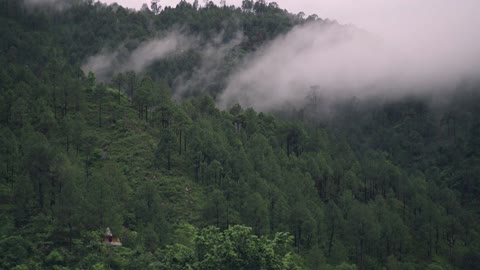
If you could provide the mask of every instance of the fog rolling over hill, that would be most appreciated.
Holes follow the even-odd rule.
[[[392,1],[388,3],[369,1],[362,5],[340,1],[333,3],[327,1],[322,4],[298,3],[298,8],[306,7],[314,11],[319,7],[330,8],[351,25],[342,25],[325,21],[309,22],[299,25],[267,42],[253,52],[243,55],[241,61],[236,61],[232,72],[216,95],[219,106],[225,108],[236,103],[264,111],[274,110],[284,105],[302,106],[313,86],[325,98],[336,101],[354,96],[361,99],[372,97],[399,98],[406,95],[451,92],[460,84],[477,77],[480,69],[480,30],[475,27],[480,21],[472,10],[480,8],[480,4],[469,0],[459,6],[452,1],[443,0],[439,2],[418,3],[411,1]],[[119,50],[98,56],[98,62],[92,56],[83,69],[91,69],[101,78],[106,76],[100,70],[107,70],[111,75],[112,70],[123,71],[130,69],[141,71],[154,62],[167,56],[167,52],[174,53],[173,48],[166,48],[173,43],[158,43],[146,53],[144,46],[152,45],[143,43],[119,66],[111,61],[119,58]],[[199,79],[210,74],[216,74],[221,67],[203,57],[203,62],[197,70],[196,78],[189,78],[190,74],[180,74],[173,83],[176,96],[181,97],[184,93],[203,91],[209,87]],[[184,40],[178,43],[177,53],[195,47],[191,41],[197,42],[196,49],[200,52],[209,50],[198,46],[200,37],[187,37],[192,34],[184,31]],[[217,64],[226,54],[216,49]],[[243,42],[232,42],[229,51]],[[368,11],[376,11],[368,19],[364,14]],[[348,11],[344,10],[350,5],[358,7]],[[167,38],[175,35],[164,34]],[[346,8],[340,13],[342,5]]]
[[[174,31],[168,33],[163,37],[146,41],[140,44],[131,52],[124,46],[120,46],[111,50],[106,49],[99,54],[89,57],[82,66],[82,69],[87,72],[94,72],[99,79],[111,79],[114,73],[129,71],[141,72],[147,67],[157,61],[190,48],[193,46],[194,42],[186,36]]]
[[[403,20],[395,24],[382,26],[372,26],[375,31],[348,26],[316,22],[297,26],[288,33],[280,36],[248,58],[240,69],[230,77],[226,88],[220,97],[220,104],[224,106],[237,102],[245,106],[252,106],[261,110],[273,109],[286,103],[293,104],[301,103],[314,85],[324,97],[336,99],[341,98],[379,96],[389,98],[397,98],[409,94],[417,94],[450,92],[463,82],[477,78],[480,74],[480,29],[473,26],[480,24],[480,20],[469,9],[472,5],[457,5],[454,11],[440,7],[430,13],[425,10],[421,17],[396,15]],[[449,1],[440,1],[440,6]],[[406,11],[398,10],[400,14]]]
[[[110,81],[115,74],[125,72],[132,71],[141,73],[151,66],[151,65],[164,59],[178,57],[192,51],[197,51],[199,58],[199,63],[191,73],[187,76],[183,73],[179,73],[172,82],[174,91],[174,95],[176,99],[180,99],[193,91],[198,91],[207,86],[212,81],[217,80],[219,76],[225,72],[224,67],[226,63],[226,56],[239,46],[244,40],[243,33],[237,32],[228,42],[224,43],[224,33],[221,32],[207,40],[204,37],[196,36],[186,30],[181,28],[176,30],[169,29],[167,32],[161,33],[161,37],[141,42],[136,48],[130,51],[123,45],[113,48],[103,48],[101,52],[93,56],[88,57],[81,66],[82,70],[86,73],[93,72],[100,81]]]

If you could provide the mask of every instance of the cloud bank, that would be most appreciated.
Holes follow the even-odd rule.
[[[279,37],[258,52],[251,56],[239,70],[230,77],[228,85],[219,99],[219,105],[226,107],[237,102],[244,106],[252,106],[260,110],[268,110],[277,109],[285,104],[301,104],[314,86],[324,97],[335,99],[355,96],[361,98],[380,95],[388,97],[396,97],[413,93],[433,93],[452,89],[463,80],[480,75],[480,29],[475,26],[480,25],[480,20],[471,10],[471,2],[457,3],[455,10],[446,8],[447,1],[440,0],[437,7],[425,12],[420,16],[405,16],[403,25],[394,23],[372,27],[377,31],[370,33],[353,27],[319,22],[311,23],[296,27],[286,35]]]
[[[193,72],[189,78],[180,77],[175,80],[174,85],[175,98],[179,99],[193,91],[204,91],[215,86],[218,82],[228,76],[229,68],[237,62],[237,59],[228,59],[229,56],[234,49],[244,41],[244,37],[242,33],[237,33],[233,39],[226,43],[223,43],[224,35],[225,34],[221,33],[212,40],[204,44],[200,48],[196,48],[201,52],[201,63]]]
[[[134,50],[128,51],[126,43],[114,49],[103,49],[99,54],[89,57],[82,66],[82,70],[86,73],[93,72],[100,81],[109,81],[113,75],[120,72],[133,71],[140,73],[156,62],[171,56],[182,54],[193,48],[200,57],[200,61],[197,67],[190,73],[178,76],[173,83],[174,97],[179,100],[186,95],[196,92],[208,91],[214,88],[221,88],[220,83],[228,74],[229,70],[226,66],[232,66],[239,60],[235,58],[231,60],[231,52],[240,45],[244,38],[243,33],[238,33],[228,42],[224,43],[224,34],[220,33],[210,40],[206,41],[201,37],[184,34],[177,31],[171,31],[163,37],[142,42]]]
[[[54,4],[58,2],[62,2],[58,0],[24,0],[24,2],[28,4],[39,5],[45,5]]]
[[[84,0],[21,0],[27,9],[49,9],[59,11],[69,8],[74,5],[82,2]]]
[[[132,51],[130,51],[123,45],[113,50],[104,49],[103,51],[96,55],[88,58],[82,68],[86,72],[94,72],[98,78],[103,79],[110,78],[114,73],[129,71],[141,72],[147,67],[157,61],[178,53],[180,53],[192,47],[194,43],[192,38],[174,31],[169,33],[162,38],[158,38],[143,42],[137,46],[137,48]]]

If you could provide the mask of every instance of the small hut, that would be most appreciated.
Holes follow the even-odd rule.
[[[104,238],[104,244],[115,246],[122,246],[122,244],[119,238],[114,236],[113,235],[110,228],[108,227],[107,226],[106,231]]]

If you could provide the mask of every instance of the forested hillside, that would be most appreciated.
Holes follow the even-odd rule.
[[[276,37],[301,24],[336,24],[316,16],[292,15],[274,3],[243,1],[242,7],[181,2],[174,8],[145,7],[138,11],[86,1],[53,1],[51,5],[37,5],[30,1],[0,0],[0,269],[306,269],[386,269],[390,270],[411,269],[479,269],[480,265],[480,88],[476,82],[465,82],[440,103],[435,95],[410,96],[393,100],[359,100],[355,97],[338,103],[324,116],[319,90],[313,87],[302,108],[285,107],[272,112],[261,112],[235,105],[224,109],[215,105],[229,74],[254,52]],[[176,38],[175,53],[159,56],[157,50],[142,44],[153,39],[168,37],[174,31],[189,38]],[[103,243],[107,226],[123,246],[114,246]],[[146,52],[146,59],[155,59],[138,68],[138,52]]]

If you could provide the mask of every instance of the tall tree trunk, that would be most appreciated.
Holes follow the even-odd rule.
[[[68,111],[68,90],[65,88],[68,86],[64,86],[63,90],[64,94],[64,98],[63,111],[63,116],[65,117],[67,115]]]
[[[169,151],[167,154],[167,163],[168,163],[167,165],[169,172],[171,168],[171,155]]]
[[[102,127],[102,116],[101,118],[102,114],[102,105],[100,102],[99,107],[99,127]]]
[[[70,142],[68,134],[66,137],[66,149],[67,155],[69,152],[69,148]]]
[[[360,269],[362,270],[366,269],[364,267],[364,241],[362,238],[360,246]]]
[[[57,112],[56,99],[55,88],[55,84],[53,87],[53,92],[54,90],[52,98],[54,113],[54,118],[57,119]]]
[[[68,223],[69,233],[69,249],[71,252],[72,248],[73,238],[72,226],[71,222]]]
[[[364,176],[364,202],[367,202],[367,191],[368,187],[367,178],[368,177]]]
[[[328,256],[332,255],[331,254],[332,249],[333,245],[333,240],[335,228],[333,225],[329,238],[328,249]]]
[[[121,99],[121,85],[119,82],[118,87],[118,102],[120,105]]]
[[[39,183],[39,201],[40,209],[43,209],[44,203],[43,185],[42,183]]]
[[[227,193],[226,208],[226,228],[229,228],[229,203],[228,199],[229,197]]]
[[[187,151],[187,138],[185,134],[184,139],[184,153],[188,152]]]
[[[180,127],[179,134],[179,154],[181,157],[182,153],[182,130]]]
[[[220,227],[219,224],[219,207],[217,202],[215,209],[216,209],[216,226],[219,227]]]

